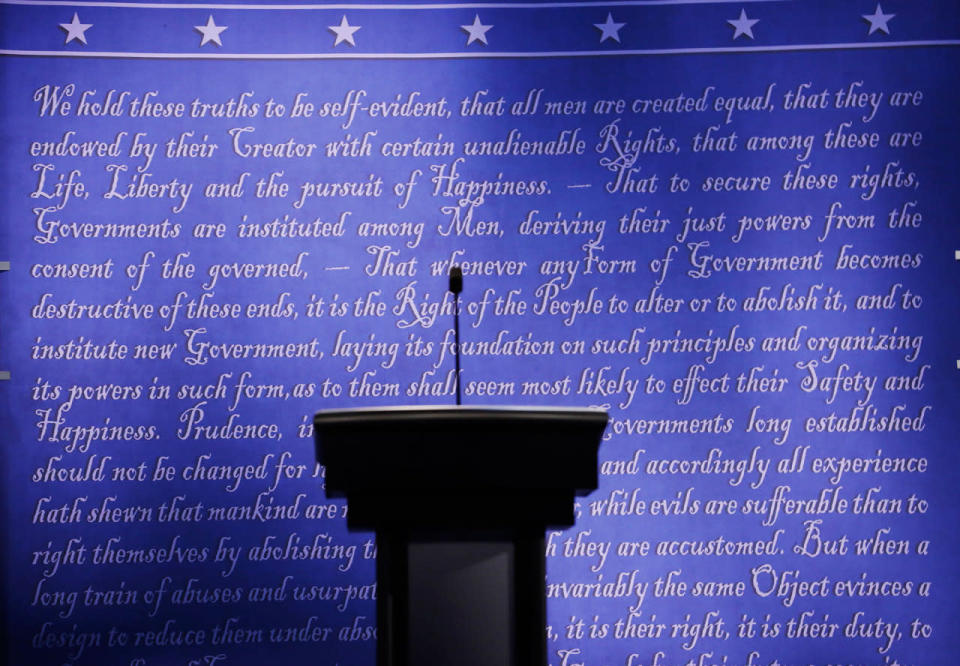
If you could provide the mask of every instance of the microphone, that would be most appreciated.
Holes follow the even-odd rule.
[[[448,290],[454,294],[454,321],[455,343],[455,367],[456,405],[461,406],[460,369],[459,319],[459,295],[463,288],[463,276],[461,267],[457,265],[450,266],[449,277],[449,283]]]
[[[461,267],[458,264],[450,267],[449,276],[449,290],[457,296],[462,291],[463,285],[463,276]]]

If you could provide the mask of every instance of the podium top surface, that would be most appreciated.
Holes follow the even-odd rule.
[[[517,448],[544,452],[547,448],[559,453],[586,448],[595,451],[608,419],[607,412],[597,408],[525,407],[501,406],[412,406],[323,410],[316,413],[314,423],[318,462],[325,463],[338,451],[352,458],[365,453],[376,453],[378,459],[386,463],[400,455],[420,457],[431,451],[449,456],[451,448],[466,449],[498,455],[510,452],[508,459],[515,459],[518,454]]]
[[[540,407],[473,405],[469,406],[443,405],[399,406],[331,409],[318,411],[315,416],[315,424],[338,424],[349,423],[353,425],[393,422],[413,423],[420,422],[452,423],[472,420],[499,421],[505,425],[536,421],[543,423],[569,423],[573,422],[599,424],[607,422],[607,413],[599,408]]]
[[[324,410],[315,414],[314,427],[317,461],[327,466],[327,493],[374,492],[393,492],[429,489],[451,491],[505,488],[533,491],[551,489],[589,490],[597,486],[597,452],[609,415],[599,408],[472,406],[415,406]]]

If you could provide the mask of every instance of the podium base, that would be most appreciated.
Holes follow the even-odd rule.
[[[546,666],[546,616],[544,539],[542,533],[522,532],[460,535],[387,531],[377,531],[378,627],[378,666],[487,666],[495,664],[506,666]]]

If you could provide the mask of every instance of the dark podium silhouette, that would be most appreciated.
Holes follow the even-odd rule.
[[[597,450],[608,416],[600,409],[472,407],[451,406],[332,410],[318,412],[314,421],[318,461],[326,467],[326,495],[348,499],[348,528],[377,531],[377,579],[378,665],[383,666],[546,666],[544,533],[547,527],[567,527],[574,523],[574,495],[587,493],[597,487]]]

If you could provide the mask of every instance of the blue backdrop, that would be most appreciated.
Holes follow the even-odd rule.
[[[310,416],[321,407],[453,403],[452,301],[444,277],[451,262],[464,265],[462,379],[468,404],[602,405],[611,416],[601,449],[601,488],[579,502],[576,527],[547,534],[549,654],[554,665],[747,664],[950,664],[955,661],[957,352],[955,181],[958,18],[955,3],[669,2],[610,3],[262,5],[0,2],[0,207],[0,356],[3,438],[5,627],[11,664],[374,663],[375,547],[372,535],[346,532],[344,503],[324,497],[322,468],[314,465]]]

